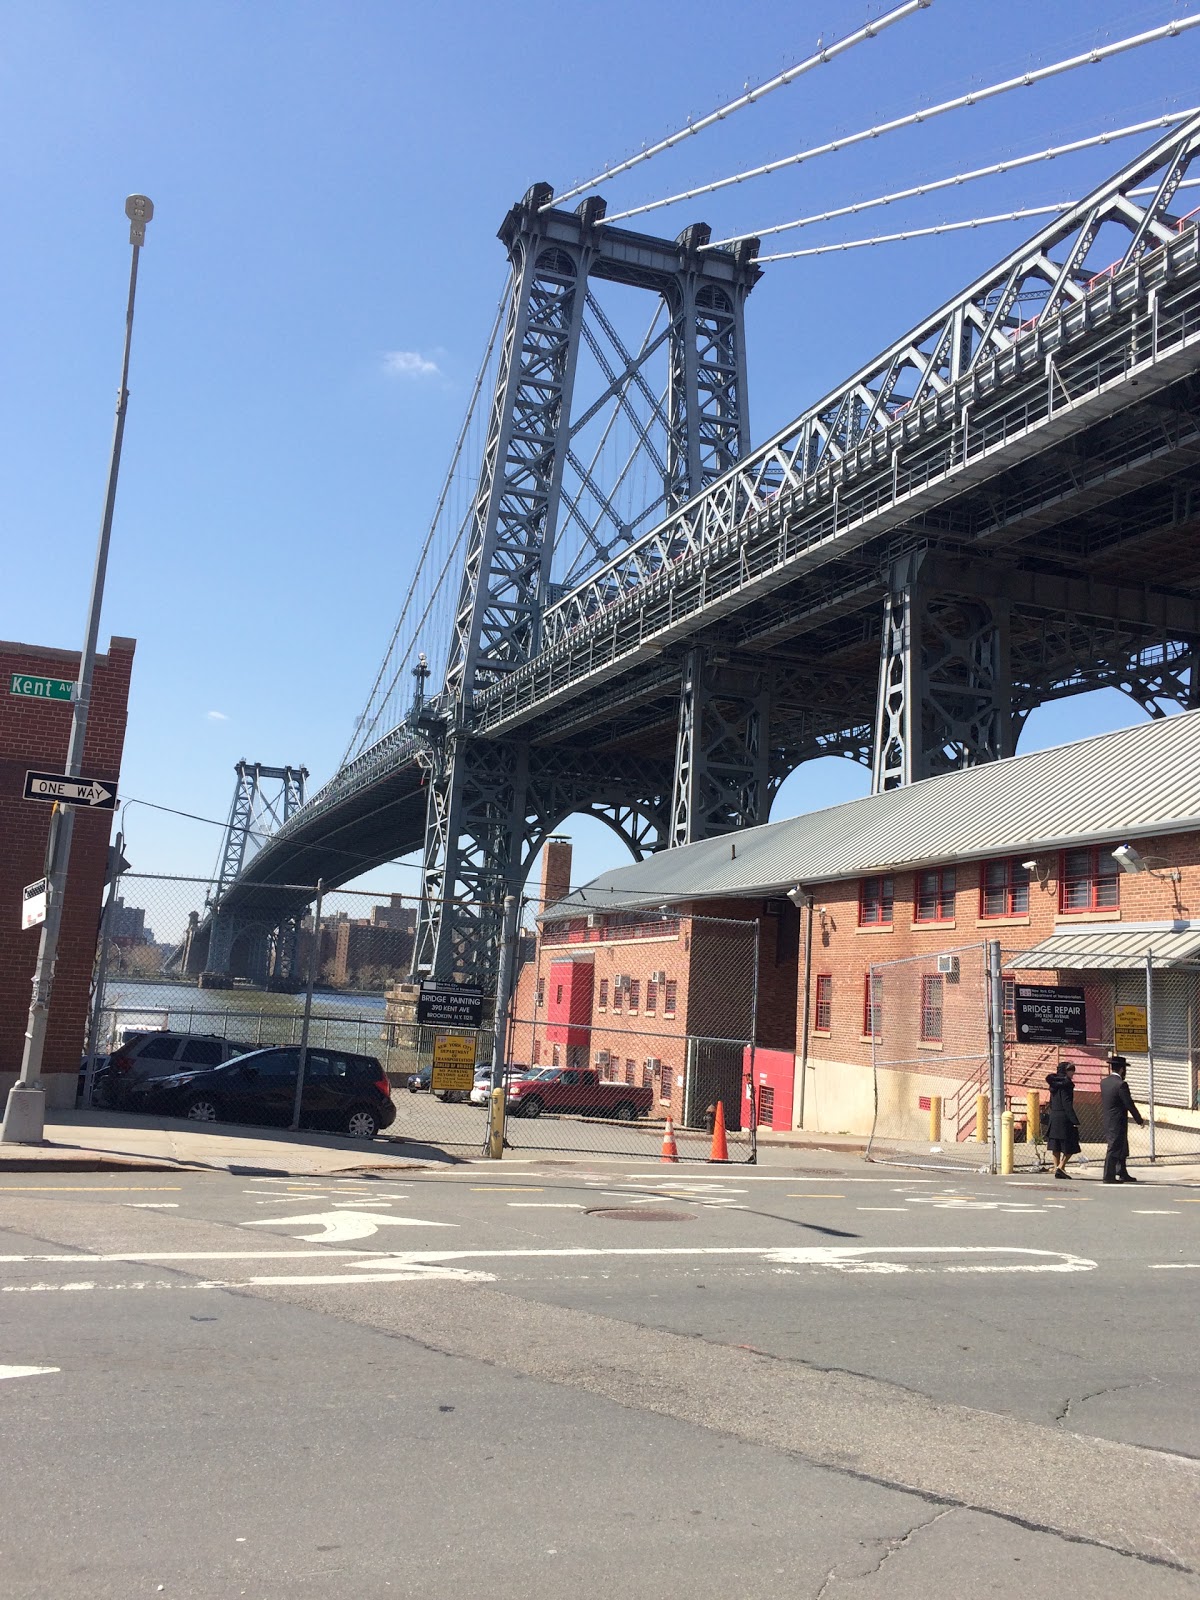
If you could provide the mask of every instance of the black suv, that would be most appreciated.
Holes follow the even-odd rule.
[[[128,1096],[129,1108],[182,1116],[199,1122],[226,1121],[288,1126],[292,1122],[300,1055],[299,1045],[257,1050],[210,1070],[186,1071],[136,1084]],[[326,1048],[308,1050],[301,1109],[300,1124],[370,1138],[394,1121],[396,1113],[387,1076],[377,1058]]]
[[[186,1071],[214,1067],[258,1047],[220,1036],[157,1030],[158,1031],[127,1031],[120,1046],[102,1064],[98,1060],[93,1087],[93,1104],[124,1109],[129,1105],[131,1093],[151,1081]]]

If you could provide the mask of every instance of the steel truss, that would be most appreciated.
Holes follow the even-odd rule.
[[[653,326],[637,355],[631,355],[587,288],[589,279],[604,279],[650,290],[668,307],[667,449],[658,462],[667,503],[694,494],[733,461],[747,440],[743,304],[759,273],[753,262],[753,244],[701,254],[711,235],[705,227],[690,228],[674,243],[603,227],[604,202],[589,199],[572,214],[547,208],[553,191],[536,184],[506,218],[500,234],[512,262],[513,283],[444,689],[437,701],[444,725],[429,732],[423,756],[429,773],[423,905],[414,954],[414,970],[490,978],[504,896],[520,886],[538,832],[529,818],[552,810],[524,745],[478,741],[466,714],[473,700],[537,654],[548,601],[566,462],[623,538],[630,532],[612,510],[612,488],[595,485],[592,467],[572,452],[572,397],[581,340],[586,339],[609,384],[604,397],[631,411],[630,390],[639,391],[653,421],[664,415],[641,370],[653,342]],[[607,821],[633,838],[667,835],[658,818],[649,826],[637,810],[635,793],[599,806]],[[593,554],[599,550],[598,525],[585,523],[577,497],[568,520],[581,525]],[[589,308],[618,360],[615,366],[584,316]],[[586,782],[576,783],[581,805],[600,805]]]
[[[264,836],[279,830],[304,806],[307,771],[304,767],[274,767],[242,760],[236,764],[234,793],[218,863],[216,882],[208,900],[212,913],[206,965],[208,971],[229,976],[237,942],[245,942],[253,925],[232,909],[222,910],[223,896],[245,871],[252,838],[261,846]],[[253,927],[262,931],[259,946],[243,956],[251,970],[246,975],[290,977],[295,957],[295,919],[284,918],[282,924],[262,927],[256,918]]]

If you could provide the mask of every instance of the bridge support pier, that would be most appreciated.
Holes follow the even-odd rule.
[[[969,592],[960,595],[931,583],[923,551],[909,553],[892,565],[884,607],[872,790],[877,793],[946,771],[1011,755],[1013,735],[1008,599]]]
[[[671,822],[672,847],[752,826],[765,819],[769,803],[769,689],[763,672],[718,663],[703,646],[688,651],[682,677]]]

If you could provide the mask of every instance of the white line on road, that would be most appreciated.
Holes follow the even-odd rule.
[[[533,1209],[584,1209],[582,1203],[538,1202],[516,1202],[510,1201],[506,1203],[510,1208]]]
[[[0,1365],[0,1380],[58,1373],[61,1369],[57,1367],[27,1366],[12,1365]]]
[[[301,1216],[289,1215],[248,1220],[246,1226],[316,1225],[318,1231],[297,1235],[311,1241],[340,1242],[369,1237],[382,1227],[458,1227],[456,1224],[352,1210],[335,1210]]]
[[[1172,1209],[1138,1209],[1134,1208],[1133,1214],[1138,1215],[1152,1215],[1156,1216],[1169,1215],[1179,1215],[1179,1211]]]

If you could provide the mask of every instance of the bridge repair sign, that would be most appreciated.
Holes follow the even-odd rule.
[[[1014,1004],[1017,1041],[1024,1044],[1086,1044],[1085,996],[1082,988],[1045,985],[1015,984],[1014,989]]]
[[[473,1087],[475,1064],[475,1043],[473,1038],[464,1036],[443,1036],[435,1039],[433,1045],[433,1059],[431,1079],[431,1090],[435,1092],[447,1091],[462,1092],[468,1091]]]

